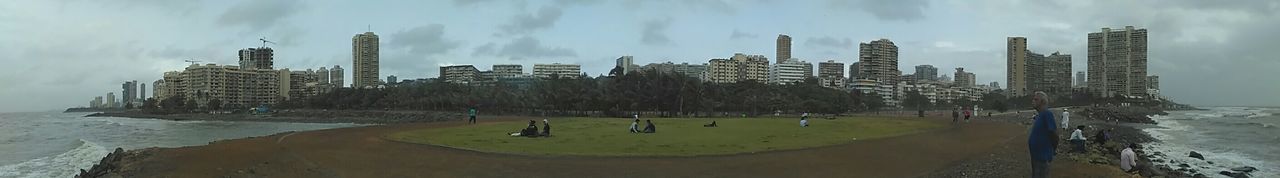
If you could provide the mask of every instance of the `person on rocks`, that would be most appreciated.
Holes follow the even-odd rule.
[[[1035,92],[1032,98],[1032,104],[1037,112],[1033,122],[1031,130],[1028,137],[1028,146],[1031,159],[1032,177],[1037,178],[1041,178],[1048,177],[1050,169],[1050,164],[1053,159],[1059,138],[1052,111],[1047,108],[1050,102],[1048,95],[1043,92]]]
[[[1086,138],[1083,135],[1083,130],[1086,126],[1077,126],[1077,127],[1072,133],[1070,137],[1070,141],[1071,141],[1074,147],[1073,148],[1073,152],[1084,153],[1086,152],[1085,147]]]
[[[655,125],[650,121],[652,120],[646,120],[647,124],[648,125],[644,128],[643,133],[656,133],[656,129]]]
[[[1121,152],[1120,159],[1120,168],[1127,172],[1137,172],[1136,153],[1132,150],[1137,148],[1137,143],[1131,143]]]

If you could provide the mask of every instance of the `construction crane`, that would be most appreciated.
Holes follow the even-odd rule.
[[[186,62],[191,63],[191,65],[195,65],[200,62],[204,62],[202,61],[194,60],[193,57],[192,59],[184,60]]]
[[[278,44],[276,43],[265,39],[265,37],[261,37],[263,38],[258,39],[263,42],[262,48],[266,48],[266,44],[269,43],[274,44]]]

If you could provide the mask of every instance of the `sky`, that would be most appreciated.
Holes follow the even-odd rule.
[[[1073,55],[1073,71],[1086,71],[1086,35],[1105,27],[1118,28],[1133,26],[1149,30],[1149,75],[1160,75],[1162,94],[1179,102],[1205,106],[1280,106],[1280,49],[1280,1],[1254,0],[1211,1],[1193,0],[804,0],[558,0],[529,1],[475,0],[396,1],[270,0],[135,0],[113,1],[71,0],[25,1],[0,1],[0,112],[60,110],[67,107],[86,106],[91,98],[113,92],[119,97],[122,82],[135,80],[149,85],[167,71],[179,71],[189,65],[184,59],[235,66],[238,49],[263,46],[260,37],[275,42],[275,67],[302,70],[339,65],[346,69],[348,84],[351,80],[351,37],[370,30],[380,36],[381,75],[408,79],[437,77],[439,65],[472,64],[485,71],[493,64],[523,64],[527,73],[535,63],[581,63],[583,72],[593,76],[608,72],[617,57],[630,54],[638,65],[660,62],[706,63],[709,59],[731,57],[734,53],[759,54],[773,59],[776,35],[787,34],[793,38],[793,57],[813,63],[832,60],[849,64],[857,61],[857,44],[883,38],[891,40],[900,48],[899,70],[912,74],[915,65],[930,64],[949,76],[958,66],[976,74],[979,85],[998,81],[1004,87],[1006,37],[1017,36],[1027,37],[1030,50],[1044,54],[1059,52]]]

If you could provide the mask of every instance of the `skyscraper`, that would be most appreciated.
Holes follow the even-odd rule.
[[[1042,72],[1039,78],[1030,79],[1038,83],[1034,89],[1035,91],[1044,91],[1049,93],[1062,94],[1066,94],[1071,92],[1071,77],[1071,55],[1067,54],[1062,54],[1058,52],[1055,52],[1044,58],[1043,64],[1037,64],[1038,69],[1030,72]]]
[[[239,60],[240,68],[245,69],[273,69],[273,49],[263,46],[265,47],[253,48],[248,48],[239,50]]]
[[[147,98],[147,88],[145,83],[139,83],[139,97],[138,101],[141,102],[145,102],[145,101]]]
[[[891,41],[887,39],[880,39],[866,43],[860,43],[859,54],[859,74],[864,77],[877,80],[883,83],[893,84],[897,82],[901,73],[898,69],[898,47]]]
[[[849,65],[849,70],[848,75],[850,79],[862,79],[867,78],[860,74],[861,70],[860,68],[861,64],[860,62],[855,62]]]
[[[330,81],[333,85],[336,88],[340,88],[344,86],[344,71],[339,65],[335,65],[334,67],[329,70],[330,76]]]
[[[132,103],[138,98],[137,94],[138,90],[136,81],[127,81],[122,84],[122,97],[120,101],[122,106],[126,106],[133,107]]]
[[[1086,72],[1082,71],[1078,71],[1076,74],[1075,84],[1074,87],[1087,87]]]
[[[783,63],[783,62],[791,59],[791,51],[792,39],[790,36],[783,34],[779,34],[776,41],[776,57],[777,63]]]
[[[360,88],[365,88],[376,87],[379,83],[379,37],[372,32],[365,32],[365,33],[355,35],[352,39],[353,71],[353,87]]]
[[[1028,91],[1027,86],[1026,77],[1028,52],[1027,47],[1027,39],[1024,37],[1007,37],[1007,63],[1006,67],[1007,71],[1007,78],[1006,82],[1007,90],[1012,96],[1022,96],[1035,91]]]
[[[919,65],[915,67],[915,71],[914,75],[917,81],[936,81],[938,74],[938,69],[931,65]]]
[[[106,104],[105,104],[107,108],[115,108],[120,107],[116,101],[115,99],[115,95],[113,92],[109,92],[106,96]]]
[[[1145,96],[1147,92],[1147,29],[1137,29],[1132,26],[1127,26],[1122,30],[1114,31],[1110,28],[1102,28],[1102,32],[1088,33],[1088,54],[1087,58],[1088,86],[1095,96],[1110,97],[1119,95],[1136,96]]]

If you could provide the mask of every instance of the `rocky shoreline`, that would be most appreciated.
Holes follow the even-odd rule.
[[[156,119],[180,121],[241,121],[274,122],[319,123],[345,123],[368,124],[385,124],[447,121],[464,119],[464,115],[460,113],[455,113],[428,111],[387,111],[365,110],[283,110],[268,114],[247,114],[241,113],[219,114],[192,113],[176,114],[154,114],[141,111],[107,112],[88,114],[84,117],[119,117]]]
[[[1086,117],[1073,119],[1072,125],[1088,125],[1085,135],[1091,139],[1094,133],[1100,130],[1110,131],[1111,135],[1109,142],[1103,145],[1093,144],[1093,140],[1088,141],[1086,154],[1073,153],[1065,153],[1069,148],[1069,143],[1063,142],[1064,146],[1059,148],[1059,155],[1068,154],[1066,158],[1096,164],[1118,165],[1119,152],[1124,149],[1126,143],[1136,143],[1141,146],[1133,151],[1138,155],[1138,170],[1132,173],[1145,177],[1208,177],[1207,175],[1217,174],[1235,178],[1250,177],[1249,173],[1258,169],[1247,166],[1214,172],[1215,171],[1203,171],[1209,167],[1193,167],[1187,164],[1166,159],[1173,156],[1186,156],[1204,160],[1203,155],[1194,151],[1187,153],[1166,153],[1144,149],[1145,146],[1158,141],[1140,129],[1136,128],[1133,124],[1157,124],[1148,115],[1168,115],[1163,109],[1155,107],[1087,107],[1078,113]],[[1066,139],[1070,137],[1070,132],[1060,132],[1061,138]],[[1168,162],[1173,166],[1159,165]],[[1076,119],[1085,119],[1077,123]]]

